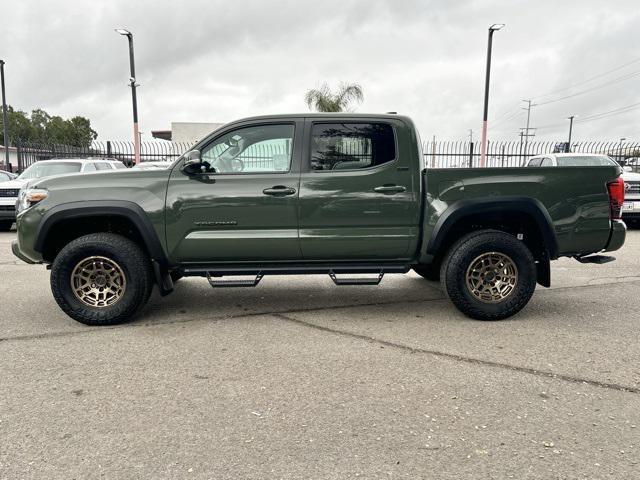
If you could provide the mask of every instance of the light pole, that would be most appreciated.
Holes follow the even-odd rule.
[[[481,166],[486,166],[487,137],[488,102],[489,95],[490,73],[491,62],[492,44],[493,33],[498,30],[499,30],[505,26],[504,24],[495,24],[489,27],[488,36],[488,41],[485,84],[484,106],[482,132],[481,147]]]
[[[623,160],[622,145],[623,142],[627,140],[624,136],[623,138],[620,138],[619,156],[619,161]]]
[[[571,149],[572,129],[573,121],[575,117],[575,115],[568,116],[569,122],[570,120],[569,133],[567,145],[568,152],[566,153],[570,153]]]
[[[114,30],[119,34],[128,37],[130,66],[130,83],[132,94],[134,139],[134,146],[135,164],[140,164],[140,141],[138,119],[136,87],[137,87],[136,81],[134,57],[133,34],[125,29],[119,28]]]
[[[5,154],[5,169],[10,170],[9,140],[8,133],[8,126],[7,109],[5,89],[4,70],[4,60],[0,60],[0,80],[2,100],[3,129],[4,146]]]

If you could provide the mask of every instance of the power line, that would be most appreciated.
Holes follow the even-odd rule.
[[[573,123],[587,123],[587,122],[615,116],[629,112],[640,108],[640,102],[636,103],[614,109],[609,111],[591,114],[583,117],[578,117]],[[557,128],[565,126],[565,123],[558,123],[554,124],[543,125],[536,128],[540,129],[546,129]]]
[[[614,84],[622,82],[640,75],[640,71],[636,71],[616,78],[604,84],[601,84],[582,91],[554,99],[538,103],[538,105],[544,105],[558,102],[566,99],[571,98],[603,88],[610,86]]]
[[[583,85],[592,81],[603,77],[609,74],[622,69],[632,64],[640,62],[640,57],[631,61],[619,66],[582,81],[561,89],[556,90],[551,92],[534,97],[535,99],[539,99],[544,97],[551,96],[557,93],[565,91]]]

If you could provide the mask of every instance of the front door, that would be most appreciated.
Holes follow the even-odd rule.
[[[202,159],[208,167],[203,174],[189,175],[177,165],[170,175],[166,203],[166,229],[168,250],[173,261],[198,263],[231,261],[235,263],[277,260],[297,260],[301,258],[298,236],[298,210],[300,147],[303,122],[267,123],[247,124],[234,128],[227,128],[205,145],[200,147]]]
[[[303,257],[308,260],[390,260],[405,259],[413,255],[418,237],[419,213],[419,181],[417,160],[416,139],[409,138],[408,131],[399,121],[385,120],[367,122],[325,119],[311,122],[307,125],[309,144],[305,149],[300,188],[300,240]]]

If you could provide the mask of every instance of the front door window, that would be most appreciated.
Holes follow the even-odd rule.
[[[294,133],[294,125],[265,125],[242,128],[230,132],[207,146],[202,153],[202,160],[207,163],[211,172],[224,174],[247,173],[281,173],[290,171]]]

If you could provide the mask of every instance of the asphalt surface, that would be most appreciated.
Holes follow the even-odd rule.
[[[412,274],[386,277],[380,286],[336,287],[325,277],[268,277],[255,289],[211,289],[203,279],[183,279],[169,298],[155,295],[136,322],[112,328],[88,328],[67,318],[53,301],[44,267],[27,265],[11,256],[9,244],[15,233],[0,233],[0,478],[102,478],[285,479],[408,478],[623,479],[640,477],[640,230],[631,230],[616,262],[595,267],[566,259],[553,263],[551,290],[539,287],[528,307],[516,317],[502,322],[476,322],[461,316],[444,297],[438,285]]]

